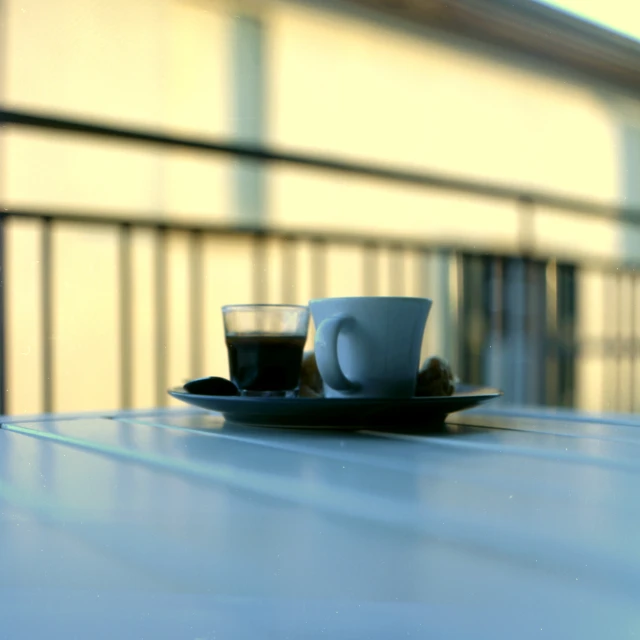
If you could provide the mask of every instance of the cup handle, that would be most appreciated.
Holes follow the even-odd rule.
[[[338,314],[322,321],[318,327],[315,338],[315,352],[318,369],[323,380],[328,386],[337,391],[355,391],[359,389],[360,385],[349,380],[344,374],[340,366],[338,358],[338,337],[341,330],[355,323],[353,317],[343,314]]]

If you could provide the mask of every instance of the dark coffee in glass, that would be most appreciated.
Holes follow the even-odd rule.
[[[307,337],[297,335],[227,335],[226,340],[229,357],[230,377],[238,388],[250,392],[292,391],[298,389],[303,351]]]
[[[230,376],[243,395],[272,396],[295,396],[298,390],[304,346],[306,342],[309,318],[308,307],[289,305],[234,305],[223,308],[226,342],[228,351]]]

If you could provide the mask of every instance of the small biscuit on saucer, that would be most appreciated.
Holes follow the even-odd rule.
[[[433,356],[426,360],[421,368],[417,378],[416,392],[416,396],[451,396],[455,390],[455,378],[452,370],[447,361],[439,357]]]
[[[313,351],[304,354],[301,369],[299,397],[303,397],[316,398],[324,396],[323,382],[318,369],[315,354]]]

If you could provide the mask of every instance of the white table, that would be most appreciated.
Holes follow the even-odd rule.
[[[420,435],[288,431],[224,427],[220,417],[189,410],[2,421],[0,432],[0,639],[200,639],[413,638],[508,639],[549,638],[611,639],[640,637],[640,431],[636,418],[587,418],[566,412],[540,414],[526,410],[459,413],[446,431]]]

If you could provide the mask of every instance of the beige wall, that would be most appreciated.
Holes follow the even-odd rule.
[[[639,101],[592,84],[432,34],[383,23],[364,15],[275,1],[241,5],[243,11],[256,15],[264,25],[267,78],[266,141],[280,147],[398,165],[606,201],[622,199],[621,122],[640,125]],[[234,131],[232,23],[240,5],[218,0],[7,0],[7,75],[3,92],[8,105],[126,124],[159,127],[186,134],[230,137]],[[238,214],[233,194],[233,164],[227,160],[19,130],[3,136],[2,198],[9,206],[128,213],[145,216],[229,220]],[[273,168],[267,176],[267,222],[292,227],[362,231],[501,250],[517,248],[518,224],[511,205],[286,168]],[[63,229],[55,234],[56,275],[54,340],[56,357],[56,410],[107,408],[118,404],[117,237],[114,233]],[[39,230],[36,224],[12,224],[9,260],[9,399],[11,412],[39,411]],[[204,348],[207,373],[226,374],[219,305],[251,300],[251,246],[246,241],[207,240],[204,263],[207,336]],[[134,235],[134,405],[154,405],[153,238],[142,232]],[[615,225],[545,211],[534,225],[539,248],[569,257],[611,257],[636,251]],[[186,280],[189,249],[185,236],[171,237],[169,370],[172,383],[190,376]],[[426,278],[418,278],[423,259],[409,253],[402,257],[408,278],[405,294],[431,295],[437,300],[425,350],[452,353],[447,337],[448,285],[442,279],[449,265],[433,263]],[[327,295],[362,293],[362,256],[355,248],[337,247],[329,251]],[[599,314],[593,312],[601,286],[586,277],[581,281],[583,306],[581,335],[596,334]],[[598,362],[580,368],[582,404],[596,409],[594,385],[605,374]],[[308,246],[299,248],[296,299],[303,303],[311,295]],[[282,299],[281,256],[277,242],[269,247],[273,267],[267,276],[269,300]],[[392,293],[387,256],[382,257],[380,293]],[[99,377],[100,385],[86,377],[87,366]]]
[[[569,77],[557,78],[473,51],[461,50],[424,37],[352,17],[288,5],[270,16],[272,43],[270,67],[277,70],[272,79],[270,138],[274,143],[366,161],[378,161],[525,187],[544,189],[585,198],[617,200],[619,186],[617,125],[592,87],[579,85]],[[305,220],[341,224],[345,214],[354,225],[368,225],[370,210],[395,212],[387,226],[397,229],[403,218],[409,228],[428,237],[444,237],[452,230],[458,235],[460,223],[474,222],[470,235],[488,243],[513,239],[515,226],[508,215],[492,202],[478,210],[484,224],[477,225],[472,205],[463,206],[458,198],[434,197],[425,192],[407,193],[406,187],[389,189],[343,180],[329,192],[325,180],[291,176],[301,188],[288,190],[276,179],[273,213],[289,223],[301,203],[294,199],[308,196]],[[591,249],[615,251],[615,235],[603,240],[601,234],[584,229]],[[548,232],[542,224],[539,230],[546,240]]]

